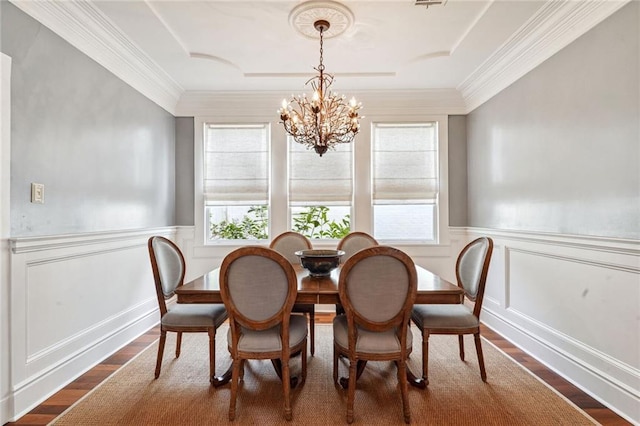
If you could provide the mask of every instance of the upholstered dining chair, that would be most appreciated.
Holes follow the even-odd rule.
[[[148,247],[161,318],[160,322],[161,328],[155,373],[156,380],[160,374],[167,332],[177,332],[175,357],[180,357],[182,332],[206,332],[209,336],[209,365],[211,382],[215,385],[215,342],[216,330],[227,318],[227,312],[222,304],[186,304],[166,303],[174,296],[176,288],[183,285],[186,267],[184,257],[181,251],[172,241],[160,236],[154,236],[148,239]]]
[[[346,235],[338,242],[337,249],[346,252],[341,259],[343,263],[361,249],[379,245],[376,239],[367,233],[358,231],[354,231]]]
[[[457,259],[455,269],[458,286],[464,290],[465,302],[458,304],[415,305],[412,312],[412,320],[421,331],[423,340],[422,349],[423,377],[425,384],[428,384],[428,364],[429,336],[433,334],[443,334],[458,335],[460,357],[463,362],[465,358],[463,338],[465,334],[473,334],[480,371],[482,380],[486,382],[486,376],[480,336],[480,321],[479,321],[488,271],[493,249],[493,242],[491,238],[481,237],[471,242],[463,248]],[[471,307],[466,304],[471,303]]]
[[[349,233],[340,240],[336,248],[337,250],[341,250],[345,252],[341,259],[341,263],[343,263],[357,252],[362,249],[378,245],[377,240],[372,236],[364,232],[359,231],[355,231]],[[336,311],[336,315],[344,314],[344,310],[341,304],[336,304],[335,309]]]
[[[269,247],[275,250],[284,256],[291,264],[296,265],[300,264],[300,259],[295,255],[295,251],[312,249],[312,243],[307,237],[299,233],[292,231],[287,231],[275,237],[272,241]],[[301,313],[309,317],[310,341],[310,352],[312,356],[315,354],[315,304],[305,304],[295,303],[291,312],[297,313]]]
[[[349,371],[347,395],[347,422],[352,423],[354,416],[354,404],[357,374],[357,363],[365,361],[394,361],[397,365],[397,375],[402,399],[404,419],[406,423],[410,423],[410,414],[406,361],[412,349],[412,335],[409,329],[410,312],[417,293],[417,275],[414,263],[408,255],[397,249],[386,246],[377,246],[361,250],[348,259],[341,269],[339,279],[339,295],[346,314],[336,316],[333,322],[334,342],[333,381],[338,383],[339,356],[343,356],[349,359]]]
[[[284,256],[269,248],[258,246],[245,246],[230,253],[224,258],[220,270],[220,290],[223,301],[229,314],[228,344],[233,363],[229,415],[229,420],[235,420],[236,403],[239,382],[243,369],[244,361],[250,359],[268,359],[281,361],[284,408],[286,421],[292,419],[290,391],[291,387],[289,361],[292,353],[302,352],[302,383],[306,380],[307,358],[307,318],[301,315],[291,315],[291,310],[297,295],[297,277],[292,265]]]

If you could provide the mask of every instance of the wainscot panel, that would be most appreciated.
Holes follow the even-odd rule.
[[[11,310],[10,314],[11,392],[12,403],[10,417],[15,420],[94,365],[158,323],[159,317],[147,246],[147,239],[154,234],[174,238],[176,231],[174,227],[139,230],[11,239]]]
[[[636,425],[640,420],[640,241],[629,240],[470,228],[456,228],[451,235],[469,241],[482,235],[492,237],[495,244],[481,320],[490,327],[553,370]]]

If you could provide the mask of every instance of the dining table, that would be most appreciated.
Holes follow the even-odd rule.
[[[340,272],[340,265],[327,276],[313,276],[300,265],[294,265],[298,283],[297,290],[296,303],[311,304],[340,304],[338,284]],[[462,288],[452,283],[423,267],[416,265],[417,278],[417,292],[414,304],[458,304],[463,302],[464,292]],[[208,303],[219,304],[224,303],[220,292],[219,273],[221,268],[218,267],[178,287],[175,291],[177,298],[177,303]],[[422,378],[417,376],[407,368],[407,378],[410,384],[420,388],[426,387],[426,383]],[[216,387],[227,383],[231,376],[231,368],[221,376],[212,377],[211,381]],[[358,367],[358,376],[363,372],[365,363]],[[273,359],[275,370],[279,373],[279,364]]]

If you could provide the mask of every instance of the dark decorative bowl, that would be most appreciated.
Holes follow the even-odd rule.
[[[302,266],[309,271],[311,276],[320,277],[330,275],[331,271],[338,267],[341,257],[346,253],[341,250],[333,250],[313,249],[311,250],[306,250],[296,251],[295,255],[299,257]]]

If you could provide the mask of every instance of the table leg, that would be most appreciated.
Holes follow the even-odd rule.
[[[367,361],[363,360],[359,360],[357,363],[356,378],[357,381],[364,371],[365,367],[366,367]],[[340,384],[343,389],[348,389],[348,382],[349,378],[347,377],[342,377],[338,380]]]
[[[213,386],[217,388],[226,384],[231,380],[232,376],[232,370],[233,364],[231,364],[227,370],[220,376],[215,376],[215,375],[211,377],[210,381]]]
[[[409,384],[413,386],[421,389],[425,389],[428,384],[428,380],[421,377],[416,376],[409,367],[407,364],[406,371],[407,371],[406,376]],[[364,370],[366,366],[367,361],[358,361],[357,370],[356,380],[360,377]],[[338,381],[343,389],[348,389],[348,377],[341,377]]]
[[[425,389],[427,387],[428,383],[428,379],[425,379],[421,377],[416,376],[409,367],[407,364],[406,369],[406,376],[409,384],[413,386],[421,389]]]
[[[276,373],[278,377],[282,380],[282,363],[280,359],[271,359],[272,364]],[[297,385],[299,380],[297,376],[291,376],[290,379],[290,383],[291,389],[294,389]]]
[[[211,384],[216,388],[222,386],[226,384],[231,381],[232,375],[232,370],[233,364],[231,364],[229,368],[220,376],[212,376],[210,380]],[[282,380],[282,364],[280,359],[272,359],[271,361],[275,371],[278,377]],[[296,387],[299,380],[297,376],[292,376],[290,379],[291,387],[292,389]],[[294,357],[300,354],[300,352],[298,352],[294,354],[291,356]]]

